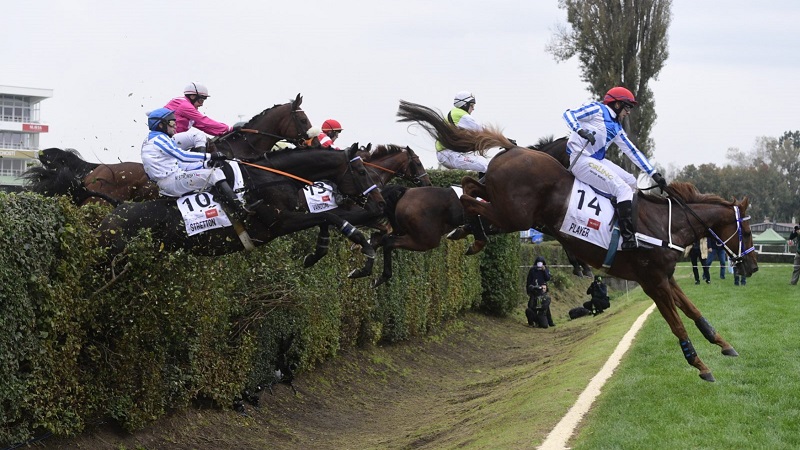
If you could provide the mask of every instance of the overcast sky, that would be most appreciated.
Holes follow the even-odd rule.
[[[41,119],[51,130],[41,138],[40,147],[76,147],[87,160],[103,162],[140,161],[139,150],[147,133],[145,112],[164,105],[191,81],[205,83],[212,95],[201,110],[214,119],[232,124],[303,93],[303,108],[317,127],[327,118],[337,118],[345,128],[336,144],[362,143],[410,145],[428,167],[437,166],[432,142],[420,129],[395,122],[400,98],[447,111],[457,91],[470,89],[477,98],[476,119],[499,126],[522,146],[532,144],[545,135],[563,136],[568,132],[560,114],[591,99],[574,60],[559,64],[544,50],[558,23],[566,23],[566,13],[557,7],[557,0],[515,1],[459,0],[349,1],[152,1],[120,2],[76,0],[11,1],[3,7],[6,42],[0,49],[4,67],[0,84],[53,89],[55,95],[41,104]],[[725,164],[728,148],[751,150],[759,136],[779,137],[784,131],[799,129],[800,75],[800,1],[674,0],[669,38],[669,57],[658,79],[652,82],[658,116],[653,132],[656,145],[653,161],[668,169],[703,163]]]

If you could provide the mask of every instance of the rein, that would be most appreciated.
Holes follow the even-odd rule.
[[[674,199],[684,210],[689,212],[702,226],[706,228],[710,235],[717,240],[718,243],[722,245],[731,261],[735,264],[740,263],[747,254],[755,251],[755,247],[753,246],[746,250],[743,250],[743,242],[742,221],[750,220],[750,216],[742,217],[738,206],[734,205],[733,207],[736,218],[737,231],[732,234],[726,240],[722,240],[711,228],[708,224],[704,221],[678,196],[676,196],[670,187],[666,186],[665,192],[669,194],[671,199]],[[738,255],[731,250],[727,244],[732,238],[738,234],[739,242]]]
[[[415,176],[408,175],[405,171],[401,172],[392,170],[376,164],[365,161],[362,158],[362,163],[366,166],[382,170],[391,174],[413,182],[418,185],[420,179],[428,174],[425,172],[415,177]]]

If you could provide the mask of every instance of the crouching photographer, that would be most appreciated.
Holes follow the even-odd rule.
[[[547,290],[547,282],[552,279],[544,257],[538,256],[529,271],[526,282],[526,290],[529,297],[529,301],[525,312],[527,320],[529,326],[545,328],[555,326],[551,316],[550,307],[551,300]]]

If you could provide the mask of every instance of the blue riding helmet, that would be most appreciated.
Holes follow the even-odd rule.
[[[171,120],[175,120],[174,111],[167,108],[159,108],[148,113],[148,126],[150,130],[154,131],[158,131],[158,124],[162,122],[167,122]]]

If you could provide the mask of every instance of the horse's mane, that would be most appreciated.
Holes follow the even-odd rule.
[[[734,202],[724,199],[718,195],[702,193],[698,191],[695,185],[689,182],[673,182],[669,184],[670,194],[675,196],[687,203],[693,203],[716,204],[724,206],[733,206]],[[667,203],[667,198],[656,195],[643,193],[642,195],[649,200],[660,203]]]
[[[267,113],[273,109],[284,105],[282,104],[276,104],[271,107],[267,108],[261,112],[252,117],[250,120],[245,123],[244,128],[246,128],[251,125],[254,121],[262,116],[266,115]]]
[[[370,159],[380,158],[384,157],[398,153],[402,153],[406,148],[391,144],[386,145],[379,145],[374,149],[370,153]]]
[[[537,150],[542,148],[547,145],[552,143],[555,142],[555,137],[552,135],[548,135],[550,136],[546,136],[542,137],[533,145],[528,146],[529,149]]]

